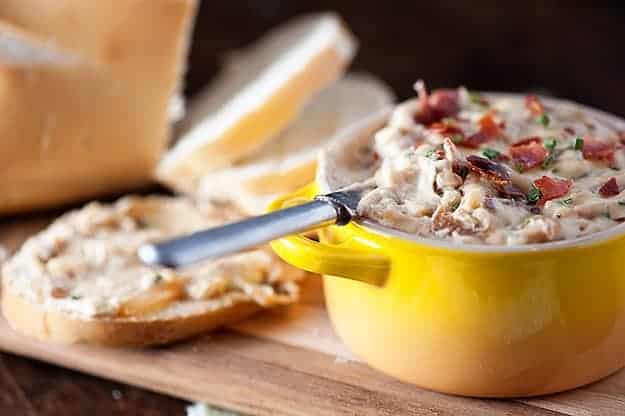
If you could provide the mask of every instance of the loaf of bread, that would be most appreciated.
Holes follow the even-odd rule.
[[[169,141],[171,110],[182,84],[190,32],[196,8],[195,0],[127,0],[123,1],[45,0],[1,0],[0,5],[0,113],[0,162],[3,168],[0,180],[0,214],[37,209],[133,188],[151,181],[154,169]]]

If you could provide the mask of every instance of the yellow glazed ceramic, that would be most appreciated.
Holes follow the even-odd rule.
[[[353,222],[344,227],[332,226],[322,230],[319,243],[300,236],[292,236],[272,242],[273,248],[284,260],[303,269],[323,274],[327,307],[337,333],[352,350],[373,367],[407,382],[438,391],[471,396],[507,397],[539,395],[573,388],[597,380],[625,366],[625,236],[620,228],[582,240],[518,247],[473,248],[419,239],[371,224]],[[314,185],[274,202],[270,209],[274,210],[310,199],[317,192]]]

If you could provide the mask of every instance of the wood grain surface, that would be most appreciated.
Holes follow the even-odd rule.
[[[620,372],[599,382],[574,391],[545,397],[515,401],[471,399],[435,393],[387,377],[357,360],[334,334],[324,308],[320,279],[314,276],[304,284],[302,300],[299,304],[270,311],[226,329],[171,346],[146,350],[121,350],[76,346],[67,347],[36,342],[11,331],[4,320],[0,320],[0,349],[9,353],[44,361],[111,380],[105,389],[93,389],[93,380],[72,376],[60,377],[55,384],[38,385],[36,376],[29,378],[29,369],[23,360],[5,354],[0,359],[0,407],[24,415],[37,415],[47,405],[50,414],[55,414],[54,406],[68,406],[63,399],[88,395],[94,411],[89,414],[125,414],[118,407],[123,396],[137,397],[129,409],[141,409],[141,414],[166,414],[182,412],[181,402],[162,396],[142,396],[115,383],[123,383],[187,400],[207,402],[221,407],[259,415],[582,415],[625,415],[625,372]],[[0,243],[13,249],[26,237],[48,223],[47,217],[35,217],[0,225]]]

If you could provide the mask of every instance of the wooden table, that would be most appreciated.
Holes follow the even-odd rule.
[[[178,399],[122,384],[97,378],[36,361],[5,353],[0,353],[0,415],[30,416],[49,415],[78,416],[88,415],[92,416],[135,415],[155,416],[166,415],[184,415],[186,402]]]

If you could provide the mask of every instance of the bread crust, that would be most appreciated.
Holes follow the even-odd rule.
[[[84,344],[113,347],[143,347],[166,344],[185,339],[219,327],[231,324],[250,316],[262,309],[252,302],[244,302],[205,313],[192,314],[171,319],[109,318],[78,319],[66,313],[45,309],[40,306],[29,302],[13,292],[3,283],[1,301],[2,311],[10,326],[15,330],[26,335],[44,341],[62,344]]]

